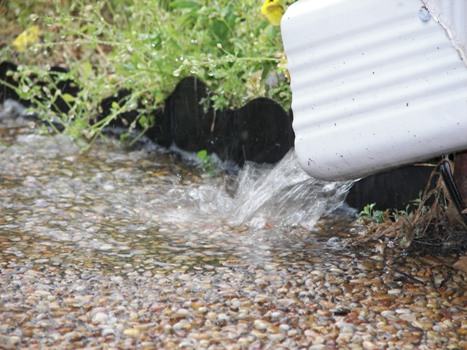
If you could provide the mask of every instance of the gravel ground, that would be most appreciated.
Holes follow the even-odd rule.
[[[344,249],[340,243],[342,238],[359,234],[360,228],[344,219],[330,218],[320,221],[313,231],[296,226],[278,226],[273,220],[260,230],[227,223],[228,212],[200,211],[199,204],[179,194],[195,192],[211,180],[169,155],[144,151],[128,152],[111,143],[95,145],[89,153],[83,154],[63,136],[43,137],[29,135],[29,129],[9,125],[0,128],[2,142],[0,149],[0,349],[175,349],[467,349],[466,275],[450,266],[458,257],[417,257],[383,254],[380,245],[369,245],[366,251]],[[220,205],[205,198],[201,204],[209,208]]]

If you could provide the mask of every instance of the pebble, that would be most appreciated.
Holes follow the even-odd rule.
[[[402,289],[390,289],[389,291],[388,289],[388,294],[391,295],[400,295],[402,293]]]
[[[259,330],[264,330],[268,328],[268,324],[265,322],[261,320],[255,320],[254,323],[254,327]]]
[[[381,312],[381,315],[386,318],[392,321],[396,321],[398,318],[398,316],[396,316],[395,312],[391,310],[385,310]]]
[[[1,349],[10,350],[17,349],[21,341],[21,338],[18,336],[0,336],[0,347]]]
[[[93,316],[92,321],[98,323],[104,323],[108,321],[108,315],[102,312],[98,312]]]
[[[406,313],[399,315],[399,317],[402,320],[412,322],[416,321],[417,317],[415,314],[411,313]]]
[[[116,333],[115,329],[114,329],[110,327],[104,327],[101,332],[103,337],[114,336]]]
[[[182,320],[174,324],[172,328],[176,331],[178,331],[182,330],[187,331],[191,329],[192,327],[191,323],[189,321],[185,320]]]
[[[141,332],[138,328],[129,328],[124,330],[123,329],[123,334],[130,337],[134,338],[138,338],[140,336]]]
[[[223,313],[217,315],[216,320],[216,324],[220,326],[224,326],[228,323],[229,319],[229,316]]]
[[[411,322],[414,327],[420,328],[426,331],[431,330],[433,327],[433,323],[429,321],[415,320]]]

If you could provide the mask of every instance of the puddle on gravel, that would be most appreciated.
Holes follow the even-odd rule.
[[[84,154],[64,136],[32,136],[29,125],[16,127],[14,121],[5,128],[0,115],[0,348],[53,349],[91,348],[158,349],[188,348],[193,349],[247,348],[262,349],[334,348],[465,348],[465,277],[444,265],[425,266],[415,259],[383,256],[369,246],[366,252],[341,249],[339,237],[347,237],[352,229],[351,220],[335,216],[317,219],[339,205],[348,184],[320,184],[298,173],[292,154],[275,168],[248,166],[241,175],[210,178],[177,156],[152,150],[127,151],[111,140],[98,143]]]
[[[320,217],[331,212],[341,204],[350,183],[321,183],[308,177],[299,167],[291,151],[276,167],[248,164],[238,176],[220,176],[212,178],[172,154],[163,151],[145,150],[127,151],[114,141],[100,142],[85,153],[63,135],[41,136],[27,133],[29,129],[9,126],[3,128],[3,135],[11,135],[0,146],[0,237],[3,259],[14,262],[26,259],[36,264],[63,266],[69,264],[90,264],[101,269],[124,273],[135,270],[149,275],[152,269],[176,269],[178,265],[190,269],[212,269],[216,266],[275,261],[321,260],[324,250],[333,250],[325,243],[331,236],[346,235],[348,220],[342,219],[341,227],[329,229],[329,225],[315,225]],[[17,136],[13,130],[24,130]]]

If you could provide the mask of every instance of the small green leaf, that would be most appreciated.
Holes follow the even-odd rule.
[[[62,95],[63,100],[66,102],[71,102],[75,101],[75,97],[70,94],[66,93]]]
[[[148,122],[148,118],[146,116],[142,115],[138,120],[139,125],[143,128],[147,128],[149,126]]]
[[[199,8],[200,6],[196,1],[188,0],[175,0],[170,3],[170,8],[173,9],[192,9]]]
[[[207,151],[208,150],[199,150],[197,154],[198,158],[202,160],[206,160],[208,156]]]

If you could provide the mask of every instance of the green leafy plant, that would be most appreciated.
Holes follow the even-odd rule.
[[[201,150],[197,152],[197,154],[198,160],[201,167],[208,175],[213,176],[217,173],[218,169],[218,168],[212,155],[209,155],[206,150]]]
[[[377,210],[375,209],[376,203],[372,203],[364,206],[363,210],[359,213],[359,218],[364,221],[367,221],[375,223],[381,223],[385,221],[389,218],[388,212],[386,211]]]
[[[290,108],[291,95],[285,72],[285,61],[279,29],[270,25],[260,12],[261,2],[234,0],[103,0],[92,2],[81,0],[58,0],[51,2],[29,0],[26,7],[21,0],[13,0],[7,3],[9,16],[0,21],[14,21],[23,30],[33,24],[40,28],[40,41],[33,43],[22,52],[16,52],[12,45],[5,45],[0,50],[0,60],[12,60],[20,64],[21,68],[15,77],[19,84],[17,91],[25,98],[34,102],[35,112],[47,120],[58,121],[73,138],[92,138],[101,135],[101,130],[122,112],[139,108],[137,122],[129,127],[142,126],[146,128],[156,121],[150,118],[148,110],[163,108],[165,99],[169,96],[180,79],[187,76],[196,76],[207,83],[212,93],[205,103],[216,109],[237,108],[250,99],[262,96],[272,98],[281,104],[286,110]],[[45,90],[53,91],[57,79],[73,79],[82,88],[77,97],[65,96],[70,105],[70,111],[66,113],[51,113],[51,107],[58,96],[49,96]],[[131,97],[113,107],[109,116],[98,122],[94,120],[100,101],[124,88],[132,91]],[[55,80],[47,78],[50,67],[57,64],[68,67],[69,71],[64,73],[55,73]],[[39,89],[33,84],[41,79],[46,82]],[[44,103],[44,96],[51,99]]]

